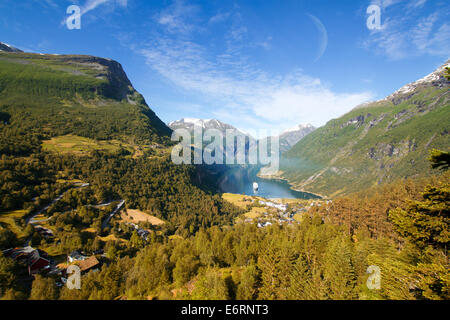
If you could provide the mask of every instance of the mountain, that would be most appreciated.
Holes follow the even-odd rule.
[[[316,128],[310,124],[303,125],[301,124],[293,128],[289,129],[285,131],[279,135],[280,141],[280,151],[281,153],[285,152],[289,150],[302,139],[309,134],[315,130]]]
[[[257,142],[254,138],[240,130],[231,125],[225,123],[215,119],[205,119],[207,120],[192,118],[183,118],[183,119],[171,122],[167,125],[173,130],[181,128],[189,130],[191,132],[193,132],[194,126],[197,125],[201,127],[205,130],[210,129],[216,129],[221,131],[225,135],[227,130],[231,130],[237,135],[243,135],[249,137],[251,142]],[[301,124],[285,131],[279,135],[280,141],[280,152],[284,152],[288,150],[304,137],[315,130],[316,128],[309,124],[303,125]]]
[[[168,141],[171,131],[155,114],[146,103],[142,95],[136,91],[119,63],[109,59],[77,55],[57,55],[22,53],[0,52],[0,110],[4,117],[11,117],[12,121],[22,118],[28,119],[19,125],[27,133],[38,133],[46,138],[70,134],[93,139],[110,140],[115,139],[135,144]]]
[[[22,50],[18,49],[7,44],[2,42],[0,42],[0,52],[11,52],[16,53],[23,52]]]
[[[215,119],[207,119],[187,118],[183,118],[183,119],[171,122],[167,125],[173,130],[180,129],[186,129],[193,135],[195,125],[196,126],[201,127],[203,132],[210,129],[214,129],[218,130],[222,133],[223,137],[223,148],[219,148],[223,154],[223,161],[226,162],[226,148],[225,148],[227,140],[226,137],[227,131],[237,137],[245,137],[245,155],[247,158],[249,149],[252,144],[256,143],[256,141],[251,135],[247,134],[231,125],[227,124]],[[237,153],[240,149],[237,144],[242,140],[234,139],[234,156],[237,156]],[[203,147],[205,148],[211,142],[207,141],[203,141]]]
[[[230,224],[239,209],[212,195],[209,187],[201,179],[208,180],[208,172],[199,172],[201,168],[190,165],[175,165],[171,159],[171,131],[149,107],[141,94],[134,89],[120,63],[106,58],[78,55],[60,55],[0,52],[0,236],[5,227],[17,236],[14,246],[22,244],[27,240],[22,232],[29,216],[44,210],[43,214],[52,219],[50,228],[54,228],[55,240],[51,242],[58,252],[70,252],[76,249],[90,250],[85,244],[74,240],[75,247],[63,247],[60,240],[79,236],[85,228],[92,227],[97,231],[89,236],[91,242],[101,234],[106,235],[110,233],[104,222],[106,217],[116,211],[108,211],[118,200],[128,208],[138,209],[166,222],[157,232],[187,236],[203,226]],[[9,228],[2,218],[15,211],[22,226]],[[120,221],[110,222],[118,230]],[[40,240],[32,244],[39,248]],[[112,205],[94,207],[106,203]]]
[[[227,130],[231,130],[237,135],[246,135],[246,134],[233,126],[222,122],[218,120],[214,119],[205,119],[187,118],[183,118],[183,119],[171,122],[167,125],[173,130],[180,129],[180,128],[190,130],[188,131],[193,132],[195,126],[199,126],[203,128],[203,130],[214,129],[220,130],[225,136]]]
[[[433,148],[449,151],[450,143],[449,129],[450,120],[449,81],[444,75],[449,60],[445,64],[429,75],[415,82],[408,84],[382,100],[362,105],[341,117],[330,121],[301,140],[290,150],[283,155],[280,170],[275,177],[288,180],[295,189],[331,196],[341,195],[400,178],[422,176],[431,174],[427,160],[429,150]]]

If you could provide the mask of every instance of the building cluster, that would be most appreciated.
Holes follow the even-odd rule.
[[[77,249],[67,256],[67,265],[61,265],[57,266],[61,269],[61,281],[64,285],[67,281],[67,276],[68,278],[67,269],[68,265],[74,265],[78,266],[80,270],[80,274],[82,275],[86,274],[91,271],[96,272],[100,270],[101,264],[95,255],[89,256],[79,252]]]
[[[287,211],[288,205],[286,204],[275,203],[270,201],[259,200],[259,203],[264,206],[274,208],[276,209],[284,212]]]
[[[30,246],[25,246],[27,247],[13,248],[2,251],[4,256],[26,265],[30,277],[32,277],[37,274],[44,274],[48,276],[56,275],[61,277],[61,282],[56,283],[60,286],[67,281],[67,275],[66,270],[69,265],[77,265],[80,269],[81,275],[88,273],[90,271],[98,271],[102,265],[95,255],[87,256],[78,251],[74,251],[67,256],[67,264],[63,264],[55,265],[54,261],[49,256],[45,251],[39,249],[35,249]]]
[[[137,233],[143,240],[148,241],[148,240],[150,233],[149,231],[140,227],[139,226],[139,225],[133,223],[129,223],[136,231]]]
[[[21,263],[25,263],[28,269],[29,275],[33,275],[41,272],[44,270],[49,270],[52,265],[52,261],[49,257],[47,253],[39,249],[35,249],[29,246],[25,247],[8,249],[3,251],[3,255]]]

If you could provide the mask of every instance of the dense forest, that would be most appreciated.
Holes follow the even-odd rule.
[[[99,58],[75,56],[56,56],[1,53],[0,59],[0,250],[28,245],[47,251],[52,259],[63,261],[74,250],[97,254],[102,263],[100,271],[83,275],[81,290],[70,290],[59,283],[61,276],[45,274],[30,277],[24,264],[0,254],[0,298],[5,299],[449,299],[448,259],[450,191],[447,152],[433,150],[430,158],[434,173],[426,178],[401,180],[327,201],[306,211],[298,223],[260,228],[255,223],[237,223],[235,218],[246,212],[216,194],[206,171],[201,166],[175,165],[170,161],[170,130],[158,119],[131,85],[118,64]],[[122,200],[125,209],[137,209],[162,221],[160,225],[139,223],[150,235],[145,239],[139,236],[135,228],[117,218],[104,222]],[[381,288],[373,291],[367,287],[369,266],[378,266],[381,272]],[[37,215],[53,233],[53,237],[44,237],[29,221]]]
[[[8,259],[1,258],[2,288],[6,299],[14,297],[36,299],[114,299],[118,298],[137,299],[449,299],[449,290],[447,246],[449,242],[449,207],[450,197],[449,172],[444,172],[428,179],[401,181],[349,197],[336,199],[327,207],[319,207],[305,214],[301,223],[291,226],[273,226],[259,229],[253,224],[205,227],[185,238],[173,238],[163,235],[153,238],[147,243],[135,239],[126,244],[108,243],[106,249],[108,261],[99,273],[90,273],[83,278],[81,290],[58,289],[53,278],[36,277],[28,294],[21,288],[14,270],[19,267]],[[365,272],[370,264],[381,268],[381,290],[369,290],[366,284],[369,275]],[[368,204],[361,207],[361,202]]]

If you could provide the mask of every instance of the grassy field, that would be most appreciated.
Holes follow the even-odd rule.
[[[126,211],[122,211],[121,214],[121,221],[134,223],[143,222],[148,222],[156,226],[162,225],[166,222],[154,216],[148,214],[139,210],[131,209],[127,209]]]
[[[257,197],[252,197],[244,195],[238,194],[224,193],[222,196],[223,199],[241,208],[245,209],[254,202],[251,201],[256,199],[260,200],[264,200],[263,198]]]
[[[15,233],[18,239],[23,239],[24,235],[25,237],[24,229],[14,221],[17,219],[21,219],[29,213],[29,211],[27,210],[17,210],[15,211],[8,212],[2,213],[0,213],[0,225],[7,228],[8,229]]]
[[[98,236],[99,239],[104,242],[113,241],[120,241],[126,243],[128,242],[128,240],[120,238],[117,238],[115,235],[111,234],[110,235],[103,237]]]
[[[127,150],[132,153],[134,152],[133,146],[124,143],[117,140],[111,140],[107,141],[95,140],[88,138],[78,136],[74,135],[66,135],[52,138],[51,140],[47,140],[43,142],[43,149],[49,151],[60,153],[64,153],[85,154],[91,151],[96,150],[106,151],[111,152],[115,152],[123,148]]]
[[[262,207],[252,207],[250,212],[245,213],[244,216],[247,218],[254,219],[260,217],[266,212],[268,211],[266,208]]]

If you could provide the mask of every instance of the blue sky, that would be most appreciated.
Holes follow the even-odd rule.
[[[163,121],[167,122],[183,118],[216,118],[245,130],[254,129],[286,129],[301,123],[310,123],[318,127],[347,112],[360,103],[385,97],[405,84],[426,76],[450,57],[450,3],[446,0],[328,0],[224,0],[220,1],[142,0],[0,0],[0,40],[27,51],[62,54],[86,54],[111,58],[121,63],[136,89],[143,94],[147,102]],[[73,4],[81,6],[81,30],[69,30],[65,23],[67,7]],[[380,7],[381,24],[378,29],[369,30],[366,23],[369,16],[366,11],[371,4]]]

